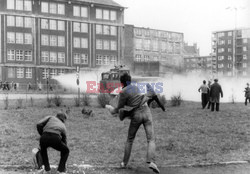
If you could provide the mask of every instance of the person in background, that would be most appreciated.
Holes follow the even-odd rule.
[[[220,97],[220,95],[222,99],[223,97],[223,92],[221,86],[218,82],[218,79],[214,79],[214,83],[211,86],[210,92],[211,102],[211,111],[214,111],[214,107],[216,104],[216,111],[219,111]]]
[[[209,91],[208,96],[208,104],[207,109],[210,109],[211,104],[210,91],[211,87],[211,83],[212,83],[210,79],[208,82]]]
[[[143,125],[146,133],[147,143],[148,143],[147,150],[147,158],[146,162],[148,163],[149,168],[153,170],[156,174],[160,172],[155,163],[155,137],[154,132],[152,115],[150,110],[147,104],[147,98],[145,95],[141,94],[139,89],[136,85],[131,85],[131,76],[126,73],[120,77],[120,82],[122,83],[123,87],[123,88],[118,97],[118,104],[116,108],[114,109],[114,113],[118,113],[126,106],[134,108],[130,116],[131,120],[128,132],[128,135],[125,147],[124,157],[120,167],[124,168],[126,167],[129,161],[130,156],[134,139],[135,139],[136,134],[140,126]]]
[[[206,82],[207,81],[203,80],[203,83],[198,90],[198,92],[201,92],[201,98],[202,104],[202,108],[203,110],[206,106],[208,101],[209,95],[208,97],[209,92],[209,88],[206,84]]]
[[[153,88],[150,84],[147,83],[146,88],[147,86],[147,94],[146,94],[148,98],[149,98],[147,103],[148,105],[149,107],[151,103],[151,102],[155,101],[164,112],[166,111],[165,107],[163,106],[158,97]]]
[[[66,162],[68,158],[69,154],[69,149],[67,145],[67,141],[66,130],[65,122],[68,116],[64,113],[59,113],[55,115],[57,116],[48,116],[44,118],[38,122],[37,127],[38,132],[41,136],[40,140],[41,154],[43,161],[45,169],[45,174],[50,174],[51,170],[50,166],[47,152],[47,148],[50,147],[54,148],[56,150],[61,152],[61,156],[59,164],[58,169],[59,174],[66,174]]]
[[[245,93],[245,104],[247,107],[247,100],[248,100],[250,104],[250,92],[249,83],[247,83],[247,86],[244,91]]]

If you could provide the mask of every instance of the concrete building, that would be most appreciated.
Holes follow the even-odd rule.
[[[184,58],[184,66],[185,72],[190,73],[206,75],[210,77],[211,75],[212,77],[212,56],[199,56],[197,57],[188,57]]]
[[[246,29],[228,30],[220,31],[216,31],[212,33],[212,47],[213,63],[214,65],[213,70],[218,76],[235,77],[249,77],[250,73],[250,29],[248,28]]]
[[[196,43],[195,43],[192,45],[188,45],[188,43],[184,43],[183,50],[183,56],[184,58],[195,57],[199,57],[200,53],[199,55],[199,48],[198,48]]]
[[[121,50],[122,46],[124,19],[124,8],[112,0],[20,0],[0,0],[0,80],[5,81],[18,83],[20,87],[25,86],[28,82],[35,86],[38,84],[46,85],[46,83],[54,84],[55,83],[51,78],[52,76],[75,71],[77,66],[83,71],[91,70],[102,67],[106,67],[110,65],[119,63],[123,53]]]
[[[183,66],[183,58],[182,54],[183,46],[183,33],[167,31],[160,30],[147,28],[137,27],[133,25],[125,25],[124,34],[125,43],[124,54],[124,59],[123,63],[129,67],[135,75],[150,76],[163,76],[166,74],[170,74],[179,69]]]

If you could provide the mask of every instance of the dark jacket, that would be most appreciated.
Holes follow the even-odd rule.
[[[219,103],[220,99],[220,96],[223,97],[223,92],[221,87],[220,84],[219,84],[216,82],[215,82],[211,85],[210,94],[210,99],[212,103]]]

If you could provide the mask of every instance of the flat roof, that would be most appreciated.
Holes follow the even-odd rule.
[[[112,0],[71,0],[74,2],[75,1],[86,2],[96,4],[101,4],[111,6],[125,8],[116,2]]]

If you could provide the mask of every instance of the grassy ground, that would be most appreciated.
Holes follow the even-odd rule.
[[[231,104],[221,104],[221,112],[212,112],[206,109],[202,111],[200,103],[190,102],[185,102],[179,107],[173,107],[167,106],[167,112],[163,112],[158,108],[151,110],[154,118],[154,125],[156,137],[157,155],[157,164],[161,166],[181,164],[180,165],[203,163],[212,163],[221,161],[250,160],[250,106],[244,106],[243,103]],[[70,155],[68,161],[68,165],[81,164],[88,164],[96,166],[118,166],[123,156],[124,144],[126,139],[129,123],[129,119],[122,122],[110,115],[105,109],[98,107],[94,101],[91,107],[87,107],[95,112],[95,116],[89,118],[81,114],[82,107],[74,107],[73,100],[65,100],[64,105],[71,106],[71,113],[66,124],[68,131],[68,143],[70,150]],[[46,104],[43,100],[34,102],[31,108],[28,103],[26,109],[15,109],[15,101],[10,101],[10,110],[3,110],[4,104],[1,100],[0,111],[0,165],[14,165],[31,166],[31,152],[32,148],[37,147],[39,137],[35,127],[36,122],[45,116],[53,114],[65,107],[59,107],[45,108]],[[138,132],[133,148],[130,162],[130,166],[143,166],[145,162],[146,150],[147,148],[145,135],[143,127]],[[58,163],[59,154],[53,150],[50,150],[50,161],[53,165]]]

